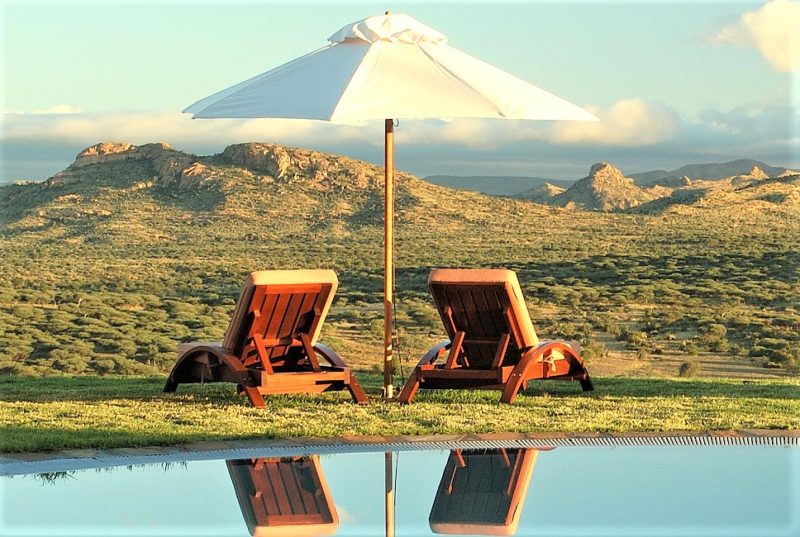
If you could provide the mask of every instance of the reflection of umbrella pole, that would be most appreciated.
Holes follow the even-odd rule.
[[[394,537],[395,532],[394,531],[395,524],[394,523],[394,497],[393,474],[393,452],[385,452],[385,520],[386,524],[385,528],[386,532],[385,533],[386,537]]]
[[[393,119],[385,119],[385,211],[384,264],[385,268],[384,287],[384,395],[387,399],[393,397],[392,329],[393,309],[393,224],[394,212],[393,157]]]

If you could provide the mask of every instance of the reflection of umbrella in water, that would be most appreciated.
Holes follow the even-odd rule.
[[[318,455],[307,457],[263,458],[226,461],[229,472],[243,516],[251,535],[255,537],[284,536],[291,537],[332,535],[338,527],[338,515],[326,482],[321,470]]]
[[[302,118],[344,123],[383,119],[385,126],[384,387],[387,398],[392,396],[393,236],[394,189],[393,180],[393,118],[413,119],[430,118],[487,118],[592,121],[597,119],[581,108],[449,46],[444,35],[405,15],[388,13],[349,24],[330,36],[329,45],[201,100],[184,109],[196,118]]]

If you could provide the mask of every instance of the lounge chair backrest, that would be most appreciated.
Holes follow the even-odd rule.
[[[430,274],[428,282],[433,297],[451,342],[457,331],[463,331],[466,337],[463,347],[471,368],[487,369],[493,362],[497,346],[490,343],[499,340],[504,332],[511,337],[503,365],[514,364],[521,358],[521,350],[539,345],[515,272],[503,269],[435,269]],[[473,343],[474,339],[489,343]]]
[[[308,334],[312,344],[316,342],[338,286],[337,275],[331,270],[269,270],[250,273],[235,308],[223,341],[223,347],[237,356],[255,333],[259,334],[267,341],[281,340],[295,338],[300,334]],[[269,350],[270,358],[281,356],[289,347],[276,347]]]

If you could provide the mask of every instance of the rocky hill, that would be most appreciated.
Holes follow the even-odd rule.
[[[772,177],[757,165],[741,174],[713,180],[693,179],[685,175],[666,182],[671,186],[655,185],[644,187],[637,185],[631,177],[626,177],[619,169],[608,163],[597,163],[591,167],[589,175],[576,182],[566,190],[555,185],[545,183],[516,196],[517,198],[569,209],[609,212],[628,212],[647,213],[669,211],[685,212],[691,207],[702,210],[713,207],[724,210],[726,206],[741,206],[744,211],[768,209],[762,202],[772,200],[772,211],[779,205],[782,209],[790,212],[799,211],[797,185],[798,173],[787,169]]]
[[[753,173],[716,180],[694,181],[690,185],[674,189],[668,195],[636,207],[632,212],[645,213],[655,213],[694,214],[698,211],[729,212],[741,218],[745,213],[754,216],[779,211],[784,213],[800,215],[800,174],[789,173],[785,172],[775,177],[769,177],[756,167]]]
[[[70,166],[43,182],[0,187],[0,229],[36,231],[65,225],[76,238],[99,235],[105,239],[127,233],[144,240],[163,240],[193,222],[246,221],[283,233],[294,228],[298,234],[309,221],[314,230],[351,233],[363,226],[382,226],[383,168],[342,156],[266,143],[233,144],[217,155],[201,156],[180,151],[163,142],[136,146],[125,142],[103,142],[82,150]],[[401,172],[397,174],[398,221],[415,226],[433,225],[453,229],[488,221],[502,221],[505,215],[526,213],[532,218],[546,209],[538,204],[563,207],[569,210],[615,211],[662,211],[677,206],[685,207],[716,196],[727,199],[728,194],[762,182],[765,197],[771,189],[790,206],[794,199],[792,181],[771,181],[767,172],[756,166],[739,175],[716,181],[704,181],[681,176],[671,188],[660,186],[642,188],[610,163],[592,165],[589,175],[565,188],[561,184],[543,183],[516,196],[519,201],[490,197],[469,191],[456,192]],[[290,226],[280,218],[283,214],[293,214]],[[785,170],[779,177],[794,177]]]
[[[630,208],[653,200],[666,194],[660,190],[644,189],[636,185],[632,179],[624,176],[620,170],[608,163],[597,163],[591,167],[589,175],[579,180],[568,189],[550,198],[547,203],[563,207],[588,210],[611,211]]]
[[[300,236],[309,232],[353,237],[380,230],[383,226],[384,168],[338,155],[266,143],[233,144],[217,155],[203,156],[182,152],[164,143],[137,145],[120,142],[103,142],[81,151],[70,166],[41,183],[28,183],[0,187],[0,236],[5,233],[47,233],[83,242],[168,241],[190,236],[202,228],[221,237],[243,233],[266,233],[272,236]],[[414,228],[464,229],[525,211],[535,215],[546,210],[525,202],[496,198],[466,191],[456,192],[398,171],[396,175],[396,223]]]

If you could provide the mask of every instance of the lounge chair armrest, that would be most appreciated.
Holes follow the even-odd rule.
[[[313,345],[313,349],[320,355],[324,358],[332,365],[338,367],[346,367],[346,365],[342,358],[330,347],[322,343],[318,342]]]
[[[451,341],[448,339],[442,341],[428,350],[418,363],[418,366],[424,365],[428,365],[432,363],[441,355],[443,351],[449,349],[451,345]]]

